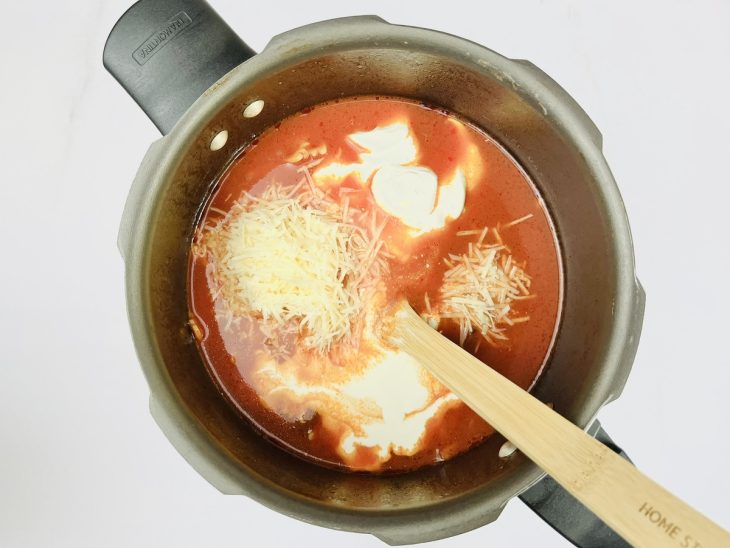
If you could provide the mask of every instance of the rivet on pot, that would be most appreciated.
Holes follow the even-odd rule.
[[[265,102],[260,99],[252,102],[246,106],[243,112],[243,116],[246,118],[251,118],[255,117],[260,114],[264,107]]]
[[[228,137],[228,130],[222,130],[214,136],[209,145],[211,151],[215,151],[219,150],[226,144]]]
[[[500,458],[506,458],[512,455],[516,450],[516,446],[509,441],[505,441],[500,448],[498,454]]]

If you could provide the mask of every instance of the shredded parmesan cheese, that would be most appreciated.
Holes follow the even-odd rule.
[[[513,301],[530,297],[531,278],[525,273],[524,264],[515,263],[508,249],[504,244],[496,229],[493,230],[497,244],[487,244],[483,242],[487,232],[487,228],[480,230],[472,230],[456,233],[460,236],[469,236],[480,235],[478,241],[468,243],[468,252],[462,255],[451,254],[444,261],[449,268],[444,275],[444,281],[440,291],[441,301],[438,314],[443,318],[453,319],[459,323],[459,343],[463,346],[466,339],[475,329],[490,343],[507,339],[504,327],[528,321],[528,316],[513,317]],[[504,226],[513,226],[531,217],[526,216]]]
[[[270,333],[298,333],[306,347],[325,353],[334,343],[353,336],[353,322],[363,311],[366,302],[387,265],[378,255],[383,245],[379,238],[385,225],[372,219],[373,228],[358,226],[353,216],[361,212],[347,206],[343,207],[312,185],[309,170],[304,170],[302,180],[294,186],[270,185],[261,197],[246,194],[220,223],[201,236],[204,248],[212,256],[217,284],[232,317],[253,314],[259,316],[269,328]]]

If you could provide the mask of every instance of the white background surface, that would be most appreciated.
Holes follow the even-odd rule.
[[[374,537],[324,530],[278,515],[243,497],[224,497],[193,472],[160,433],[147,412],[148,391],[135,357],[125,317],[122,262],[115,246],[116,232],[129,184],[149,143],[158,137],[157,131],[100,65],[105,36],[131,0],[40,2],[2,0],[0,115],[0,193],[2,248],[0,320],[0,545],[7,547],[64,546],[380,546]],[[725,527],[730,528],[728,456],[730,369],[728,354],[730,294],[729,192],[730,124],[730,3],[725,1],[671,2],[466,2],[417,2],[417,8],[393,0],[364,2],[251,2],[216,0],[214,6],[254,49],[261,49],[271,36],[298,25],[342,15],[376,13],[390,21],[439,29],[477,41],[510,57],[530,59],[563,85],[589,113],[603,132],[606,154],[624,196],[635,238],[639,276],[648,293],[644,332],[634,369],[622,398],[600,413],[604,425],[644,471]],[[565,546],[565,542],[515,499],[495,524],[436,544],[440,546]]]

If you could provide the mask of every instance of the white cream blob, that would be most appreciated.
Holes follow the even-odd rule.
[[[464,210],[467,183],[463,170],[458,167],[450,179],[440,185],[435,173],[427,167],[414,164],[418,156],[418,150],[407,123],[398,122],[369,131],[350,134],[347,139],[362,150],[359,154],[359,163],[331,163],[314,172],[314,180],[323,186],[337,182],[346,177],[354,175],[363,186],[370,180],[372,194],[379,207],[402,222],[413,230],[411,235],[416,236],[444,227],[449,219],[457,219]]]
[[[410,133],[410,126],[406,123],[399,122],[390,125],[376,128],[370,131],[350,134],[348,139],[365,150],[360,156],[361,161],[379,166],[409,164],[417,159],[417,147]]]
[[[420,227],[429,223],[429,218],[435,207],[438,190],[438,180],[436,174],[429,168],[418,166],[387,165],[377,170],[372,179],[371,190],[376,203],[386,212],[398,218],[405,224],[412,227]]]
[[[460,216],[464,209],[466,196],[466,179],[461,169],[457,168],[449,181],[440,185],[437,201],[435,208],[429,217],[429,224],[425,224],[415,227],[424,232],[444,227],[446,223],[449,219],[456,219]]]
[[[375,201],[383,210],[392,215],[414,230],[411,235],[415,236],[444,227],[449,219],[457,219],[464,210],[466,194],[466,180],[462,171],[458,168],[449,181],[438,186],[436,175],[430,169],[419,166],[385,166],[377,171],[373,177],[371,188]]]
[[[307,420],[316,413],[335,421],[344,431],[337,450],[345,461],[355,456],[358,446],[375,451],[380,462],[388,460],[391,455],[414,455],[421,447],[421,442],[428,422],[450,403],[460,401],[451,391],[434,392],[434,381],[411,356],[402,352],[381,348],[381,356],[371,360],[362,370],[340,378],[341,371],[330,369],[339,366],[329,363],[318,380],[302,378],[301,365],[293,362],[277,363],[269,358],[260,362],[251,380],[265,403],[280,415],[290,420]]]
[[[383,166],[409,164],[417,159],[417,150],[415,142],[410,134],[410,129],[408,123],[398,122],[385,126],[376,128],[370,131],[353,133],[348,136],[348,140],[360,149],[359,158],[360,162],[347,164],[336,162],[328,164],[317,170],[313,174],[314,180],[325,186],[328,181],[337,182],[346,177],[353,175],[359,180],[360,184],[366,184],[374,172]]]
[[[383,357],[368,368],[362,376],[355,377],[340,388],[344,396],[358,400],[372,400],[382,412],[382,419],[360,423],[361,435],[353,431],[343,438],[339,447],[347,454],[353,454],[359,445],[376,449],[380,458],[387,459],[390,453],[402,455],[413,455],[420,447],[420,440],[426,429],[426,424],[448,401],[458,401],[457,397],[451,392],[435,399],[428,388],[423,385],[423,369],[409,354],[393,351],[387,351]]]

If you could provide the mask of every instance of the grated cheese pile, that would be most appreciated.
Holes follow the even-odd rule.
[[[514,317],[512,306],[515,301],[530,298],[531,279],[524,270],[525,265],[515,263],[509,250],[502,242],[498,231],[493,229],[497,243],[488,244],[484,243],[489,230],[485,228],[481,231],[466,231],[456,234],[466,236],[479,233],[481,237],[475,242],[470,242],[467,253],[460,255],[451,254],[443,260],[449,268],[444,275],[444,281],[440,290],[441,302],[439,308],[439,317],[458,321],[460,329],[459,343],[462,347],[467,337],[476,329],[490,344],[507,339],[504,327],[528,321],[528,316]],[[511,226],[530,217],[528,216],[508,224]]]
[[[383,245],[379,238],[385,224],[377,226],[374,221],[367,228],[355,224],[363,212],[348,208],[346,199],[342,206],[311,184],[311,178],[305,166],[302,178],[297,185],[271,184],[260,198],[246,194],[217,226],[207,228],[202,240],[206,250],[215,259],[218,290],[233,315],[255,314],[263,319],[270,333],[298,333],[305,346],[323,353],[328,352],[333,343],[344,340],[353,335],[353,322],[363,311],[366,302],[387,265],[379,254]]]

